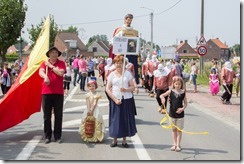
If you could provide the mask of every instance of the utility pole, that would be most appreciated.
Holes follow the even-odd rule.
[[[140,7],[151,11],[150,16],[151,30],[151,43],[150,54],[153,54],[153,24],[154,10],[146,7]]]
[[[201,35],[199,36],[204,36],[204,0],[201,0]],[[203,56],[200,56],[200,74],[203,75],[204,66],[203,61]]]
[[[154,15],[152,11],[150,14],[151,28],[151,49],[150,50],[152,55],[153,53],[153,17]]]

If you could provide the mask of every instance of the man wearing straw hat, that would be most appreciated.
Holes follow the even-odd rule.
[[[62,128],[63,110],[64,91],[63,90],[63,77],[66,71],[66,67],[64,62],[58,59],[58,58],[61,54],[61,52],[55,47],[51,47],[46,53],[48,60],[42,63],[39,70],[39,74],[44,80],[42,84],[42,105],[44,116],[44,129],[45,139],[44,143],[47,144],[51,142],[52,134],[52,126],[51,122],[52,110],[54,114],[54,138],[56,142],[61,143]]]

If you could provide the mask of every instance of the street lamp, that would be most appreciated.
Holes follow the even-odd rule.
[[[23,33],[25,32],[23,31],[20,32],[19,45],[20,43],[19,48],[19,58],[22,59],[22,48],[23,50],[22,45],[23,41],[22,34]]]
[[[68,57],[68,49],[66,47],[65,52],[66,60]]]
[[[151,50],[150,48],[151,55],[153,52],[153,22],[154,10],[146,7],[140,7],[151,11],[153,12],[150,13],[150,17],[151,29]]]

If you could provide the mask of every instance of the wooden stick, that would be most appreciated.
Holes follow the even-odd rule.
[[[227,86],[227,84],[225,87],[228,93],[231,95],[231,93]]]

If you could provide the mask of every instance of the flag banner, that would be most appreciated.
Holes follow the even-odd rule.
[[[39,75],[39,68],[42,62],[47,59],[46,54],[49,48],[50,24],[50,17],[48,16],[45,21],[42,28],[35,45],[23,67],[18,77],[15,82],[5,96],[0,101],[0,132],[8,129],[16,125],[29,118],[33,113],[40,112],[41,108],[41,97],[42,83],[43,79]]]

